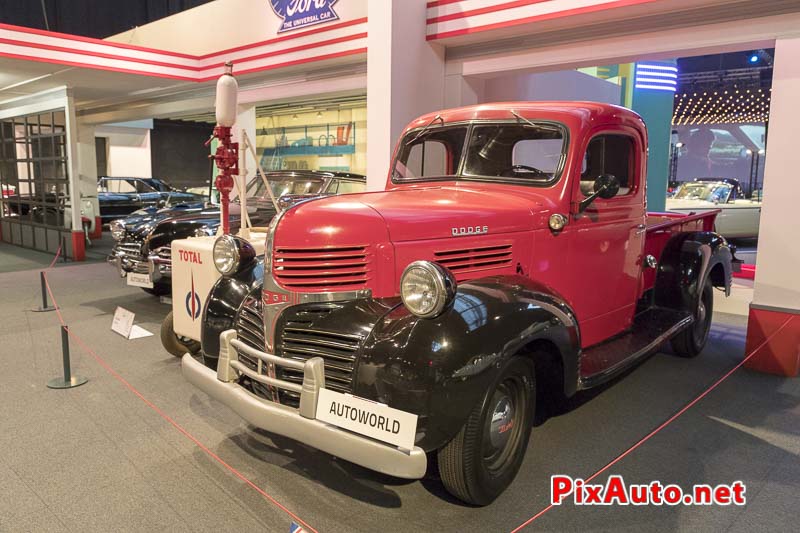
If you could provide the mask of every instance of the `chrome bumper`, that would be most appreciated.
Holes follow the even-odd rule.
[[[238,341],[234,329],[222,333],[220,337],[220,355],[216,373],[186,353],[182,360],[182,373],[188,381],[212,397],[223,403],[251,424],[264,430],[291,438],[330,454],[378,472],[401,478],[418,479],[424,476],[427,466],[427,456],[419,446],[407,451],[339,428],[317,420],[316,415],[318,392],[324,385],[324,362],[320,357],[315,357],[304,362],[277,356],[256,350]],[[266,385],[300,393],[300,405],[297,409],[258,397],[235,382],[241,374]],[[302,386],[263,375],[253,371],[237,360],[239,350],[264,363],[302,370],[304,374]]]
[[[132,272],[143,274],[148,274],[153,282],[156,282],[163,278],[171,278],[171,263],[156,255],[151,255],[144,261],[134,261],[129,257],[122,253],[116,253],[112,251],[112,255],[107,258],[108,263],[114,265],[117,270],[120,277],[126,277],[127,273]]]

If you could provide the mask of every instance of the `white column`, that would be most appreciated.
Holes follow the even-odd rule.
[[[452,65],[448,65],[448,71],[445,80],[445,85],[444,106],[448,108],[479,104],[485,101],[484,97],[485,93],[486,80],[478,78],[468,79],[461,74],[461,63],[456,63]]]
[[[90,201],[93,209],[92,217],[99,217],[100,215],[97,197],[97,168],[95,134],[95,126],[91,124],[86,124],[79,121],[77,124],[77,163],[78,175],[77,173],[78,184],[77,189],[82,198],[82,202]],[[73,205],[81,205],[77,202],[73,202]]]
[[[244,130],[254,147],[256,142],[256,105],[239,105],[236,122],[233,128],[233,134],[234,140],[240,143],[240,150],[244,150],[244,146],[242,142],[242,136],[241,132]],[[248,150],[242,153],[240,160],[240,173],[239,177],[245,185],[257,174],[256,161]],[[245,175],[242,168],[242,164],[246,165],[247,174]],[[237,196],[233,192],[232,197]]]
[[[776,42],[767,151],[754,297],[753,304],[766,307],[795,311],[800,310],[800,241],[797,236],[800,228],[796,215],[798,198],[797,171],[800,166],[800,152],[797,148],[797,129],[800,122],[800,108],[797,104],[797,96],[800,90],[800,38],[780,39]]]
[[[66,127],[66,139],[67,161],[69,177],[68,186],[68,192],[72,208],[70,226],[73,231],[81,231],[80,197],[81,185],[78,142],[79,134],[74,105],[74,101],[71,91],[67,91],[65,111]]]
[[[394,147],[403,128],[414,118],[422,114],[442,108],[444,103],[444,49],[439,45],[430,44],[426,40],[426,0],[381,0],[368,2],[367,112],[367,185],[369,190],[382,190],[385,186]]]

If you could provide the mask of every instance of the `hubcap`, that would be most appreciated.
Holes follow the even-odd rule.
[[[706,315],[706,308],[705,303],[701,300],[699,303],[697,311],[697,319],[698,323],[702,325],[705,323]]]
[[[489,440],[491,447],[491,452],[494,453],[501,450],[505,447],[509,440],[513,426],[514,412],[514,406],[510,397],[504,393],[495,395],[496,403],[491,418],[489,426]]]

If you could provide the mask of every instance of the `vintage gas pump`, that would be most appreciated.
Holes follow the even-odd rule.
[[[209,292],[220,276],[214,265],[213,254],[214,245],[218,235],[193,237],[173,241],[171,246],[172,266],[172,310],[162,323],[161,340],[167,350],[176,356],[200,351],[201,317]],[[264,254],[266,242],[266,228],[252,228],[248,215],[245,178],[248,172],[244,160],[240,166],[239,160],[247,150],[257,162],[254,146],[243,130],[239,142],[233,142],[232,131],[237,118],[238,84],[232,73],[232,64],[227,62],[225,72],[218,80],[216,90],[216,125],[207,146],[214,137],[220,142],[212,158],[220,172],[215,181],[215,185],[220,194],[221,230],[224,234],[231,234],[230,208],[232,191],[237,190],[239,198],[235,214],[240,216],[237,232],[238,236],[250,242],[258,255]],[[278,206],[264,172],[257,163],[258,174],[264,182],[277,212]]]
[[[225,73],[218,80],[216,90],[215,110],[217,123],[213,131],[212,137],[206,144],[208,145],[214,137],[220,141],[215,153],[211,156],[220,172],[216,178],[215,185],[220,194],[222,232],[226,234],[230,233],[229,205],[230,201],[230,195],[234,186],[234,178],[239,172],[239,143],[232,141],[232,127],[236,121],[237,111],[238,83],[232,73],[232,63],[227,61]]]

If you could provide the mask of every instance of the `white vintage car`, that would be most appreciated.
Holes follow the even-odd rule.
[[[754,238],[758,236],[761,204],[760,200],[746,198],[737,180],[733,179],[707,178],[699,178],[692,182],[682,183],[673,196],[667,199],[666,206],[667,211],[685,213],[694,212],[698,213],[721,208],[721,212],[716,219],[716,231],[727,238]]]

